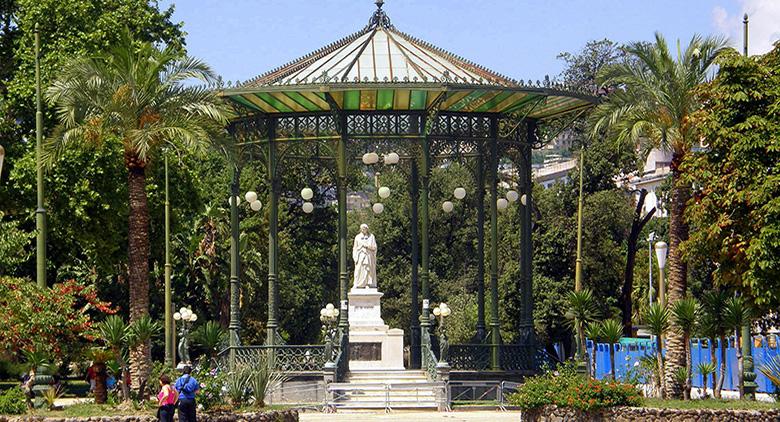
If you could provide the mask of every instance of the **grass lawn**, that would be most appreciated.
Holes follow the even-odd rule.
[[[714,399],[696,400],[663,400],[655,398],[648,398],[644,400],[644,407],[657,408],[692,409],[741,409],[750,410],[777,409],[780,405],[777,403],[741,400],[718,400]]]

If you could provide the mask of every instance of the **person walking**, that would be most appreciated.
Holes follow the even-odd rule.
[[[178,396],[176,391],[170,384],[171,381],[169,376],[165,374],[162,374],[159,379],[161,389],[157,396],[158,400],[158,420],[161,422],[173,422],[174,418],[175,404]]]
[[[200,384],[195,378],[191,376],[191,366],[183,366],[183,375],[176,380],[174,387],[179,395],[178,403],[179,422],[196,422],[196,402],[195,397],[196,393],[200,388]]]

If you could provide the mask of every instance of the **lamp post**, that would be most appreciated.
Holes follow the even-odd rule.
[[[41,98],[42,92],[41,86],[40,63],[40,36],[37,23],[36,23],[34,32],[35,58],[36,103],[36,156],[37,178],[37,197],[36,220],[37,239],[36,240],[36,263],[37,271],[36,280],[39,287],[46,287],[46,211],[44,207],[44,195],[43,166],[41,161],[43,133],[43,118]]]
[[[167,151],[164,151],[165,189],[165,254],[164,277],[164,285],[165,315],[164,319],[165,329],[165,364],[172,365],[175,359],[173,341],[172,299],[171,282],[170,244],[170,216],[168,158]]]
[[[325,348],[326,368],[331,368],[335,366],[333,359],[333,350],[337,328],[338,317],[340,313],[338,308],[334,307],[333,303],[328,303],[320,312],[320,319],[323,324],[323,330],[325,341]]]
[[[448,356],[449,344],[446,333],[445,318],[451,314],[451,309],[447,304],[443,302],[433,309],[433,315],[439,318],[438,329],[440,347],[439,360],[437,366],[442,366],[446,367],[449,366],[447,362]]]
[[[653,294],[652,259],[652,243],[655,239],[655,232],[650,232],[647,239],[648,243],[648,267],[649,285],[648,293],[649,305],[652,305],[653,301]]]
[[[180,362],[178,367],[182,367],[191,364],[189,353],[189,335],[191,328],[191,326],[198,318],[196,314],[186,307],[182,307],[179,311],[173,314],[173,319],[177,321],[182,320],[181,329],[179,335],[180,339],[179,340],[178,350]]]
[[[659,242],[655,243],[655,250],[659,268],[659,303],[662,307],[666,307],[665,292],[665,283],[664,270],[667,256],[668,246],[666,242]]]

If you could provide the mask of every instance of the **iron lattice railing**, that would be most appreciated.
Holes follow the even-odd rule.
[[[499,345],[500,369],[507,371],[538,371],[546,364],[550,366],[555,366],[555,359],[543,349],[535,346],[506,344]],[[449,363],[453,370],[468,371],[480,371],[490,369],[490,358],[493,345],[487,344],[454,344],[450,346]]]
[[[229,364],[231,350],[234,354],[236,365],[255,365],[266,360],[272,361],[275,370],[283,372],[321,372],[326,360],[324,345],[263,345],[259,346],[241,346],[225,349],[219,355],[224,364]]]

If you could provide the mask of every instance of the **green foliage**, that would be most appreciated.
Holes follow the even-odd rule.
[[[620,340],[623,336],[622,326],[622,322],[614,319],[608,319],[599,323],[599,340],[609,344],[613,345],[620,342]]]
[[[510,403],[524,410],[529,410],[548,405],[553,405],[572,408],[584,411],[589,411],[618,406],[638,406],[642,404],[641,395],[635,386],[612,381],[590,380],[576,373],[576,367],[570,363],[560,367],[555,371],[549,371],[544,374],[528,378],[518,387],[518,391],[509,397]]]
[[[16,352],[41,352],[53,357],[73,356],[90,344],[95,333],[92,316],[114,311],[107,304],[98,300],[95,289],[73,280],[55,284],[51,288],[41,289],[28,280],[4,277],[0,277],[0,349]]]
[[[669,310],[657,303],[655,303],[649,307],[644,319],[651,333],[655,336],[661,336],[669,330],[671,315]]]
[[[154,320],[149,315],[145,315],[130,323],[127,327],[127,342],[131,347],[140,344],[145,343],[160,333],[162,326],[159,322]]]
[[[780,388],[780,356],[774,356],[766,361],[763,365],[758,368],[761,373],[773,384],[776,395]]]
[[[691,260],[711,259],[719,264],[713,275],[715,282],[738,291],[762,313],[775,311],[780,304],[780,190],[780,170],[777,165],[780,158],[780,48],[776,48],[763,56],[744,57],[733,51],[718,60],[719,72],[714,79],[699,90],[699,98],[708,106],[691,118],[707,148],[692,156],[684,163],[684,167],[698,187],[687,211],[687,218],[696,229],[684,247]]]
[[[223,388],[227,380],[227,375],[223,372],[218,371],[215,369],[209,369],[205,367],[195,367],[192,372],[192,376],[201,383],[201,389],[198,394],[198,404],[203,405],[204,410],[212,409],[223,403],[222,396]]]
[[[26,413],[27,409],[26,400],[24,393],[19,387],[13,387],[0,393],[0,415],[20,415]]]
[[[584,289],[578,292],[576,291],[572,291],[567,295],[568,305],[568,309],[565,316],[574,324],[581,324],[595,320],[597,316],[596,306],[593,295],[589,289]]]
[[[128,327],[127,325],[121,317],[117,315],[111,315],[97,325],[98,332],[101,339],[110,347],[114,349],[120,349],[124,348],[129,336]]]
[[[227,341],[228,337],[228,333],[215,321],[208,321],[196,329],[193,333],[193,338],[196,344],[202,347],[205,352],[210,356],[214,356]]]
[[[725,310],[723,317],[725,324],[732,330],[740,330],[749,320],[752,314],[751,310],[742,297],[730,297],[726,303]]]
[[[65,391],[61,386],[55,387],[51,386],[42,392],[42,398],[45,404],[47,409],[54,410],[56,405],[56,401],[64,395]]]
[[[714,373],[717,369],[716,363],[710,362],[701,362],[697,365],[696,370],[697,372],[706,379],[709,376]]]
[[[0,276],[5,275],[16,275],[18,265],[28,260],[31,254],[30,241],[34,236],[34,233],[22,230],[18,221],[3,221],[6,214],[0,211]]]
[[[730,296],[726,291],[720,290],[712,290],[703,293],[701,297],[701,316],[700,329],[703,335],[710,338],[717,338],[727,336],[729,329],[724,319],[726,306]]]
[[[241,407],[246,401],[248,394],[248,389],[247,387],[251,371],[251,368],[246,366],[240,366],[227,373],[225,380],[223,391],[226,398],[233,407]]]
[[[674,302],[671,306],[671,317],[675,325],[686,338],[692,334],[698,325],[700,317],[700,308],[698,302],[692,298],[684,298]]]

